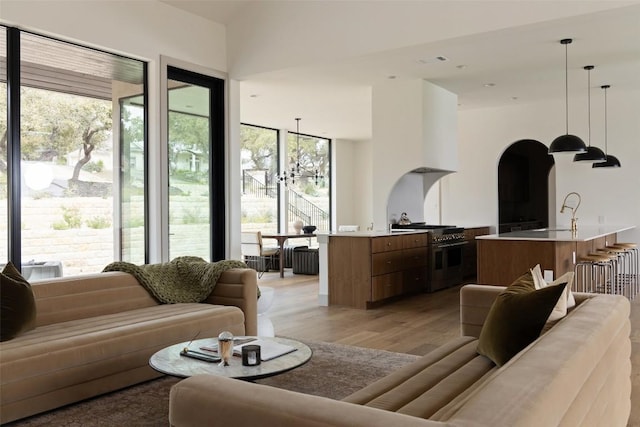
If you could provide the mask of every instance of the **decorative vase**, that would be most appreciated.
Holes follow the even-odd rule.
[[[303,223],[301,220],[298,220],[293,223],[293,227],[296,233],[297,234],[301,234]]]

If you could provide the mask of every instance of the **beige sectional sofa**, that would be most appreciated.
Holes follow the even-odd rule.
[[[575,294],[577,305],[568,315],[500,368],[476,352],[477,338],[493,301],[505,287],[468,285],[460,289],[461,336],[410,364],[340,401],[333,400],[236,380],[198,376],[182,380],[171,389],[169,422],[176,427],[217,425],[281,427],[322,426],[366,427],[415,426],[506,426],[625,426],[630,413],[631,382],[629,302],[623,296]]]
[[[52,279],[31,283],[36,302],[36,328],[13,339],[0,343],[0,422],[4,423],[157,377],[162,375],[148,366],[149,357],[156,351],[169,345],[199,337],[216,336],[225,329],[236,335],[257,335],[257,279],[255,269],[230,269],[222,273],[213,292],[204,303],[160,304],[129,273],[113,272]]]

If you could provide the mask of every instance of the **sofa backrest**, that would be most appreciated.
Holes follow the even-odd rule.
[[[109,314],[157,305],[159,303],[138,282],[132,275],[122,272],[107,272],[34,281],[31,285],[36,299],[36,326],[45,325]]]
[[[482,385],[451,407],[450,413],[440,418],[455,426],[489,425],[494,426],[625,426],[630,413],[631,376],[630,307],[629,301],[622,296],[604,295],[580,295],[578,306],[552,328],[491,375]]]

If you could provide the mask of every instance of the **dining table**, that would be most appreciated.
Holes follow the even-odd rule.
[[[299,233],[301,234],[293,233],[270,233],[262,233],[262,239],[274,239],[278,242],[280,258],[279,267],[280,277],[283,278],[284,276],[284,245],[287,240],[293,238],[309,238],[316,237],[316,233]]]

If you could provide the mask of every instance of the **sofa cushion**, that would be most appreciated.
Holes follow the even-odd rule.
[[[476,353],[477,341],[474,337],[458,337],[427,354],[421,358],[343,399],[347,402],[359,404],[422,418],[429,418],[453,401],[464,391],[481,383],[488,373],[497,369],[492,362]]]
[[[576,302],[571,290],[574,277],[574,272],[570,271],[562,275],[562,276],[551,282],[547,282],[544,278],[539,264],[537,264],[531,271],[534,283],[536,289],[541,289],[550,286],[554,286],[563,283],[567,284],[562,294],[552,311],[547,321],[547,323],[553,324],[562,318],[567,315],[569,309],[576,306]]]
[[[479,337],[477,351],[491,360],[498,366],[502,365],[536,339],[539,335],[555,305],[566,287],[565,283],[536,290],[531,272],[527,272],[498,295],[488,314]]]
[[[20,413],[27,410],[23,406],[48,408],[52,401],[58,402],[56,406],[77,400],[75,395],[77,387],[140,369],[146,369],[148,379],[159,375],[149,367],[148,362],[151,355],[164,347],[192,339],[197,332],[201,338],[216,336],[225,329],[236,335],[244,335],[244,315],[238,307],[221,306],[197,303],[161,305],[38,327],[16,339],[3,344],[1,351],[0,377],[1,381],[0,395],[3,411]]]
[[[35,328],[36,308],[34,296],[29,283],[22,276],[12,263],[8,262],[0,275],[0,341],[6,341],[12,339],[20,334]]]

